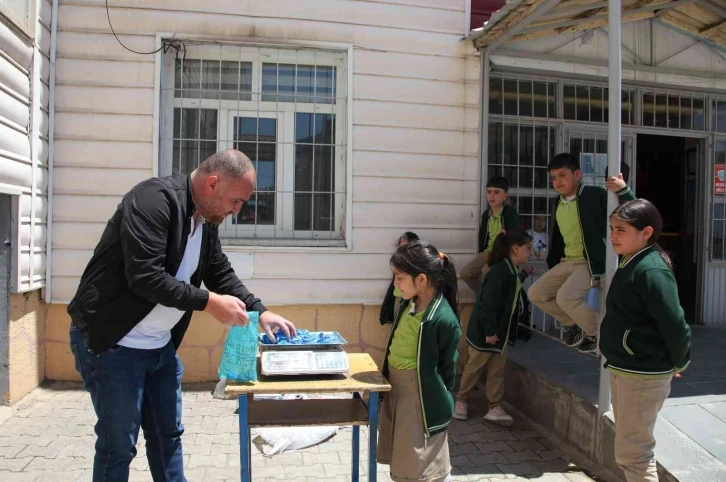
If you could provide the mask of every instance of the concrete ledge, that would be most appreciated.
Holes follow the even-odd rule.
[[[599,418],[596,404],[599,372],[599,359],[578,352],[546,337],[536,335],[527,343],[518,343],[515,348],[509,351],[505,380],[505,400],[516,410],[544,429],[561,443],[572,448],[603,470],[605,479],[614,482],[624,481],[624,475],[615,462],[614,453],[614,441],[615,429],[611,412]],[[660,416],[655,429],[659,475],[662,481],[700,482],[726,480],[726,465],[667,420]]]

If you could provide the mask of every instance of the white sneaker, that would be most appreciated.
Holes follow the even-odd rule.
[[[453,416],[455,419],[460,420],[466,421],[468,417],[468,405],[466,401],[462,400],[457,400],[455,404],[455,408]]]
[[[446,477],[443,482],[452,482],[453,480],[450,472]]]
[[[508,414],[505,411],[501,406],[497,406],[490,409],[484,418],[487,421],[508,427],[512,426],[513,422],[513,418]]]

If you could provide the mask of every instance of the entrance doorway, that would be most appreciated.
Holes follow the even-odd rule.
[[[697,304],[700,299],[698,262],[699,262],[697,228],[701,223],[698,218],[699,194],[698,181],[704,147],[703,140],[681,137],[638,134],[637,139],[635,186],[637,196],[653,202],[659,210],[663,218],[664,224],[660,242],[662,247],[670,256],[674,266],[674,272],[679,288],[679,296],[687,320],[691,325],[697,321]]]

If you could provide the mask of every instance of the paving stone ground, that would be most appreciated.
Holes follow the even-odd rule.
[[[45,481],[91,481],[93,457],[95,415],[92,408],[89,395],[76,384],[53,383],[33,392],[16,406],[5,410],[0,419],[0,482]],[[510,430],[483,422],[484,400],[474,398],[470,404],[475,408],[468,422],[453,421],[449,431],[453,480],[483,482],[500,480],[554,482],[585,482],[594,480],[563,458],[554,443],[532,430],[525,421],[517,421]],[[235,414],[236,402],[212,399],[212,385],[193,385],[186,388],[183,395],[185,433],[183,437],[185,474],[189,482],[239,481],[239,453],[238,424]],[[331,439],[314,447],[272,457],[265,457],[257,447],[253,447],[253,481],[286,481],[307,482],[350,481],[351,449],[351,428],[341,428]],[[140,435],[138,454],[131,466],[131,481],[151,481],[142,435]],[[364,427],[361,431],[361,480],[367,480],[367,451],[368,431]],[[378,465],[378,481],[390,482],[387,466]]]

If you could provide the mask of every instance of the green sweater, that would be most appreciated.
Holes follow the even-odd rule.
[[[503,229],[508,231],[518,228],[520,224],[519,216],[516,210],[512,206],[505,204],[501,213],[503,220]],[[479,239],[479,253],[483,252],[489,244],[490,236],[488,229],[488,222],[491,211],[491,207],[482,214],[478,237]]]
[[[441,294],[431,301],[424,314],[418,339],[417,371],[420,401],[424,415],[424,426],[426,435],[429,436],[446,430],[453,416],[454,404],[453,391],[456,373],[456,362],[458,358],[457,346],[461,337],[461,329],[459,321],[453,310]],[[402,316],[408,309],[410,301],[404,301],[399,309],[388,340],[382,371],[384,376],[388,376],[388,356],[393,336]]]
[[[479,351],[501,353],[510,338],[515,340],[518,325],[513,319],[514,304],[517,300],[520,283],[517,269],[509,259],[505,259],[492,267],[485,277],[468,324],[466,340],[471,347]],[[486,344],[486,337],[497,334],[499,342],[493,345]]]
[[[609,368],[624,372],[642,375],[660,375],[685,369],[690,360],[691,333],[679,302],[677,285],[673,274],[655,249],[648,247],[635,255],[616,271],[607,296],[606,305],[606,315],[602,323],[600,334],[600,350],[605,357]]]
[[[584,241],[584,256],[587,261],[591,275],[595,280],[605,273],[605,261],[607,237],[607,190],[598,187],[581,184],[575,200]],[[547,258],[547,262],[550,269],[561,262],[565,255],[565,243],[554,214],[561,199],[557,197],[553,200],[552,209],[552,223],[550,247]],[[628,186],[617,193],[620,204],[636,199]]]

